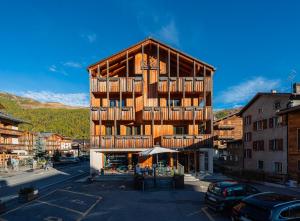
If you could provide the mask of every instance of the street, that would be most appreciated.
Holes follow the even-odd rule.
[[[204,203],[204,196],[209,182],[201,181],[185,182],[185,189],[181,190],[166,189],[158,190],[148,190],[144,192],[134,190],[131,175],[121,177],[117,175],[89,183],[85,181],[87,174],[85,173],[81,176],[67,179],[61,175],[50,177],[43,181],[41,180],[32,182],[39,186],[53,184],[40,192],[40,197],[32,202],[22,204],[15,202],[10,205],[9,211],[1,215],[0,220],[25,221],[29,220],[34,221],[42,220],[46,221],[97,220],[123,221],[140,220],[176,220],[180,221],[184,220],[223,221],[229,220],[229,218],[214,212],[206,207]],[[287,188],[271,187],[263,185],[254,185],[261,191],[271,191],[300,196],[299,192]],[[84,164],[72,167],[70,166],[60,170],[70,174],[70,178],[80,170],[87,171],[88,167]],[[56,183],[64,179],[66,181]],[[6,191],[13,192],[7,188]],[[1,195],[5,195],[2,190]]]

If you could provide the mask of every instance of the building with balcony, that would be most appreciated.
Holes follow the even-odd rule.
[[[24,148],[19,142],[19,137],[22,136],[23,132],[19,130],[18,125],[25,122],[5,113],[0,111],[0,152],[9,153],[14,151],[23,150],[24,150]]]
[[[28,153],[29,154],[33,154],[35,147],[36,140],[37,136],[37,134],[36,132],[28,131],[23,131],[21,136],[19,138],[19,143]]]
[[[186,171],[212,171],[212,137],[213,125],[212,102],[212,87],[214,67],[154,39],[149,38],[134,45],[88,67],[90,82],[90,103],[91,107],[90,122],[90,136],[91,170],[99,170],[111,162],[122,162],[132,167],[137,163],[138,153],[154,146],[159,146],[178,150],[180,154],[172,154],[160,156],[165,163],[174,167],[178,163],[184,165]],[[149,162],[153,160],[145,159]]]
[[[234,112],[222,118],[215,120],[213,125],[214,129],[214,146],[215,150],[217,153],[216,155],[220,157],[221,156],[227,157],[228,153],[227,148],[227,143],[230,141],[241,140],[243,135],[243,122],[242,117],[238,116],[238,112]]]

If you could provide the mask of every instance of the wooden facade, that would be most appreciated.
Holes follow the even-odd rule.
[[[19,138],[23,133],[23,131],[20,131],[18,127],[19,124],[23,123],[23,121],[19,119],[13,117],[9,115],[2,112],[0,112],[0,152],[10,152],[14,150],[24,150],[23,146],[19,144]]]
[[[222,149],[227,148],[227,143],[228,141],[241,140],[243,136],[243,119],[235,113],[234,113],[222,118],[214,121],[214,147],[218,149]]]
[[[95,64],[91,65],[88,69],[90,78],[91,113],[90,120],[91,148],[116,151],[125,149],[130,152],[135,152],[139,150],[150,148],[156,145],[180,150],[189,149],[212,148],[212,123],[213,119],[212,110],[212,80],[214,69],[213,67],[153,39],[149,38],[133,46]]]
[[[288,137],[287,141],[288,151],[287,158],[288,167],[287,165],[289,179],[290,179],[294,180],[300,183],[300,107],[299,105],[297,106],[281,110],[279,113],[279,115],[283,116],[284,120],[287,124],[287,131]]]

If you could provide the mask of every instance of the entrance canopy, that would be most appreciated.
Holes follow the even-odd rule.
[[[140,151],[139,156],[143,156],[143,157],[157,154],[164,153],[174,153],[178,152],[178,151],[166,148],[159,147],[155,147],[141,152]]]

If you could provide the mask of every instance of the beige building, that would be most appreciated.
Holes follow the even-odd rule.
[[[289,101],[290,93],[276,93],[276,91],[272,91],[271,93],[257,93],[250,102],[241,110],[240,115],[242,116],[244,124],[243,129],[244,134],[243,137],[244,159],[243,165],[245,170],[257,170],[272,174],[287,174],[287,128],[281,117],[276,114],[279,110],[286,107]]]

